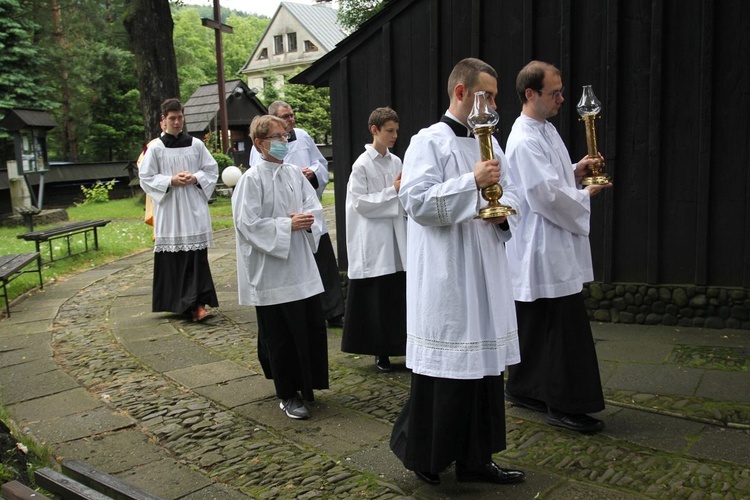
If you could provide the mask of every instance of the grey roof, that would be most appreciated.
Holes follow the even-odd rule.
[[[203,84],[198,88],[186,103],[184,107],[184,112],[186,128],[190,131],[196,132],[208,129],[211,121],[215,119],[219,111],[218,88],[218,83]],[[229,96],[234,89],[240,85],[244,85],[240,79],[235,80],[225,81],[225,95]]]
[[[10,131],[16,131],[25,128],[34,128],[51,129],[58,125],[52,118],[47,111],[34,109],[19,108],[7,109],[7,113],[0,123],[0,127]]]
[[[329,51],[333,49],[339,41],[346,37],[346,35],[337,23],[337,11],[329,6],[324,4],[310,5],[291,2],[281,2],[281,6],[285,7],[310,33],[321,45],[322,49]]]

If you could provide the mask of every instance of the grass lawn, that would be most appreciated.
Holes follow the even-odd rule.
[[[98,229],[99,251],[90,251],[52,262],[44,262],[42,271],[44,282],[48,283],[133,253],[143,251],[152,248],[151,227],[143,223],[144,204],[138,197],[70,207],[67,212],[71,222],[95,219],[112,219],[108,225]],[[0,228],[0,254],[35,252],[35,243],[19,239],[17,235],[29,231],[25,226],[8,228],[4,227]],[[233,227],[230,198],[217,198],[210,206],[214,230]],[[25,274],[14,281],[7,287],[10,300],[38,286],[38,278],[36,274]],[[81,233],[71,238],[71,248],[73,252],[84,250],[84,235]],[[65,238],[53,241],[54,256],[61,256],[65,254],[63,247],[66,243]],[[49,256],[48,243],[43,243],[41,247],[42,257]],[[34,226],[36,231],[61,224],[57,223],[49,226]]]
[[[98,229],[99,251],[90,251],[51,262],[43,262],[42,274],[44,282],[48,283],[122,257],[152,248],[151,227],[143,223],[144,205],[140,198],[128,198],[100,203],[94,203],[66,208],[71,222],[98,219],[112,219],[108,225]],[[36,251],[34,242],[18,239],[17,235],[27,232],[28,228],[20,226],[9,228],[0,226],[0,256],[12,253],[24,253]],[[212,218],[212,228],[216,230],[233,227],[231,198],[221,197],[209,205]],[[38,278],[36,274],[25,274],[8,285],[9,301],[38,286]],[[71,248],[74,253],[85,248],[84,234],[82,233],[71,238]],[[53,241],[53,252],[56,257],[66,255],[63,246],[67,244],[65,238]],[[321,204],[327,206],[334,204],[334,195],[325,193]],[[43,259],[49,257],[48,243],[44,243],[40,246]],[[57,223],[49,226],[34,226],[35,231],[62,224]],[[4,314],[4,309],[0,306],[0,314]],[[31,269],[32,265],[25,269]]]

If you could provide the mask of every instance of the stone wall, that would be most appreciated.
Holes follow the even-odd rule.
[[[590,320],[618,323],[712,328],[716,329],[729,328],[750,330],[750,290],[739,288],[726,288],[699,286],[654,286],[639,284],[609,284],[594,282],[584,285],[583,293]]]

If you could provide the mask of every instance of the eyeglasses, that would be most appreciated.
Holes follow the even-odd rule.
[[[294,113],[289,113],[287,114],[281,115],[278,117],[284,120],[288,120],[295,117]]]
[[[277,134],[265,137],[261,140],[277,141],[281,141],[283,137],[283,139],[289,140],[291,136],[290,133],[286,133],[282,134]]]
[[[546,95],[544,94],[551,96],[553,100],[557,100],[559,97],[563,97],[564,91],[565,91],[565,87],[564,86],[560,89],[552,92],[547,93],[542,91],[543,90],[533,89],[541,95]]]

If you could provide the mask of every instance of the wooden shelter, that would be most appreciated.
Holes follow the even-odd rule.
[[[248,165],[249,156],[252,145],[249,135],[249,126],[252,120],[256,116],[267,114],[267,107],[256,97],[257,89],[251,89],[240,80],[233,80],[225,82],[229,134],[232,147],[229,151],[222,151],[233,157],[236,165]],[[221,132],[221,120],[219,109],[218,85],[214,83],[200,86],[185,104],[184,112],[186,129],[193,136],[202,139],[210,132],[220,137]]]
[[[503,147],[521,105],[514,90],[517,71],[533,58],[550,62],[562,69],[566,101],[559,116],[552,120],[568,145],[574,162],[586,153],[584,128],[575,110],[583,85],[590,84],[603,104],[597,134],[615,188],[594,200],[591,239],[596,278],[608,291],[612,286],[659,287],[673,294],[673,285],[682,287],[690,303],[696,296],[709,305],[714,297],[735,296],[704,314],[722,319],[722,325],[750,327],[750,191],[750,97],[750,3],[742,0],[680,2],[659,0],[514,0],[392,0],[375,16],[309,68],[290,81],[330,87],[335,163],[340,267],[345,268],[343,196],[351,165],[369,139],[366,124],[371,109],[389,104],[399,113],[401,137],[394,151],[402,156],[413,133],[437,120],[448,106],[447,78],[455,63],[465,57],[481,57],[499,72],[498,110],[501,118],[496,135]],[[626,310],[640,311],[638,304]],[[646,311],[631,314],[648,316]]]

